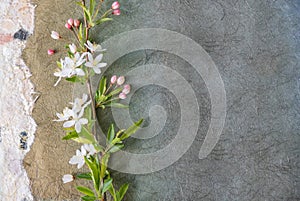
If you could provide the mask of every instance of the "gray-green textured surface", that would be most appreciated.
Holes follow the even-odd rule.
[[[137,201],[185,200],[224,201],[274,200],[291,201],[300,200],[299,160],[300,102],[300,75],[299,71],[300,51],[300,1],[279,0],[275,1],[249,0],[220,0],[216,1],[200,0],[130,0],[119,1],[122,5],[122,16],[116,18],[113,23],[100,28],[94,35],[101,33],[102,40],[123,32],[143,28],[163,28],[183,34],[200,44],[208,53],[217,66],[225,86],[227,103],[227,115],[225,125],[220,140],[210,155],[202,161],[197,157],[211,120],[211,102],[207,87],[202,78],[191,65],[179,57],[166,52],[149,50],[133,52],[124,56],[109,67],[105,75],[123,74],[142,65],[149,64],[159,64],[167,66],[176,71],[187,81],[194,90],[200,110],[199,114],[200,124],[196,138],[187,152],[173,165],[154,173],[141,175],[134,175],[114,172],[114,176],[131,184],[126,200]],[[146,117],[146,124],[154,126],[147,118],[150,108],[154,105],[162,105],[167,115],[166,122],[161,132],[151,139],[129,139],[126,144],[126,150],[135,153],[149,153],[161,149],[172,141],[177,133],[180,122],[180,105],[173,94],[167,89],[153,84],[139,89],[133,94],[130,104],[131,118],[135,120],[141,117]],[[113,118],[111,114],[99,112],[99,116],[102,120],[101,127],[106,130],[107,125]],[[168,74],[163,75],[154,73],[149,76],[159,79],[168,79]]]

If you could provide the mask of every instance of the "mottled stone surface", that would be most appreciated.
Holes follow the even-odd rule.
[[[184,156],[170,167],[155,173],[143,175],[131,175],[114,172],[115,177],[131,183],[127,200],[134,201],[164,201],[181,200],[192,201],[196,200],[213,201],[244,201],[255,200],[259,201],[272,200],[293,201],[300,200],[299,160],[300,148],[299,128],[300,124],[299,104],[300,70],[299,66],[300,56],[300,1],[291,1],[220,0],[216,1],[200,0],[156,0],[152,1],[142,0],[133,0],[129,1],[120,1],[122,5],[122,15],[109,25],[105,25],[94,32],[94,36],[101,34],[101,41],[122,32],[140,28],[159,28],[168,29],[186,35],[201,45],[209,54],[217,66],[225,85],[227,102],[227,117],[221,138],[211,154],[204,161],[197,158],[209,125],[211,104],[207,88],[201,77],[187,62],[176,56],[163,52],[149,50],[134,52],[123,57],[116,62],[106,71],[105,75],[123,74],[141,65],[148,64],[162,64],[174,69],[188,81],[194,90],[200,107],[200,125],[197,136],[192,146]],[[144,140],[136,139],[128,140],[126,150],[136,153],[149,153],[164,147],[175,137],[180,121],[180,108],[176,99],[169,90],[153,84],[138,90],[130,101],[130,117],[135,120],[142,116],[146,118],[146,125],[150,123],[147,118],[151,105],[162,105],[168,115],[164,129],[153,138]],[[105,131],[112,118],[110,113],[99,112],[102,121],[101,126]],[[158,79],[169,76],[151,74]]]

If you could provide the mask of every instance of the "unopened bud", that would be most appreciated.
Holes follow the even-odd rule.
[[[112,5],[111,9],[112,8],[114,10],[118,9],[120,6],[119,2],[117,1],[115,1]]]
[[[120,76],[117,80],[117,84],[120,85],[122,85],[125,81],[125,77],[124,76]]]
[[[54,31],[51,31],[51,37],[56,40],[60,38],[61,38],[58,32]]]
[[[81,23],[78,19],[75,19],[74,21],[74,25],[75,27],[79,27]]]
[[[47,55],[51,55],[55,54],[55,50],[51,49],[48,49],[47,53],[49,54]]]
[[[127,85],[124,85],[124,87],[122,91],[122,93],[126,94],[126,95],[130,93],[131,88],[129,84],[125,84]]]
[[[69,18],[67,22],[69,24],[72,26],[73,26],[74,22],[75,21],[71,18]]]
[[[68,23],[66,23],[65,26],[67,29],[71,29],[73,27]]]
[[[111,78],[110,82],[112,83],[110,84],[114,84],[117,80],[117,76],[115,75],[114,74]]]
[[[112,14],[117,16],[121,14],[121,13],[120,9],[115,9],[117,10],[113,10],[112,13]]]
[[[122,93],[119,94],[119,98],[123,100],[124,99],[126,99],[126,94],[122,92]]]

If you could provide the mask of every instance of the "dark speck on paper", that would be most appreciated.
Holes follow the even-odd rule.
[[[29,34],[26,30],[22,29],[21,29],[14,34],[14,39],[26,40],[28,38]]]

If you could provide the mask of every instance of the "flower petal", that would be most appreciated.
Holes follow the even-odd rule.
[[[98,63],[102,60],[103,56],[103,54],[99,54],[95,59],[96,62]]]
[[[74,126],[75,122],[75,120],[71,120],[66,122],[63,124],[63,127],[67,128],[70,127]]]
[[[100,69],[95,67],[94,69],[93,67],[93,69],[96,74],[100,74],[101,72],[101,70]]]
[[[79,121],[78,120],[75,124],[75,129],[77,133],[80,133],[81,131],[81,127],[82,127]]]
[[[74,179],[73,175],[69,174],[65,174],[67,175],[64,175],[62,179],[63,181],[63,183],[67,183],[73,181]]]

